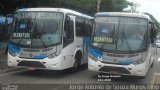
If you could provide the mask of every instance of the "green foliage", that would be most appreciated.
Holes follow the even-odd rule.
[[[20,8],[37,7],[52,7],[67,8],[82,12],[90,15],[94,15],[97,11],[97,1],[95,0],[1,0],[0,3],[1,4],[3,4],[5,8],[4,7],[4,12],[7,13],[14,12],[16,9]],[[129,4],[127,0],[102,0],[101,3],[100,11],[121,11],[129,5],[127,4]]]
[[[129,2],[125,0],[102,0],[101,5],[100,11],[110,11],[114,12],[112,11],[116,12],[120,12],[125,8],[128,6]]]
[[[154,23],[156,27],[156,29],[159,33],[160,31],[160,25],[158,21],[153,17],[154,16],[148,13],[143,13],[149,16]]]
[[[140,4],[136,2],[128,2],[128,5],[132,8],[124,11],[127,12],[129,12],[138,13],[137,8],[140,7]]]

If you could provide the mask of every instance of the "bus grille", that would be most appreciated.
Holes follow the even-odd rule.
[[[44,68],[46,67],[40,62],[36,61],[20,61],[22,62],[18,63],[18,66],[22,66],[31,67]]]
[[[43,49],[42,52],[46,52],[52,50],[52,48],[45,48],[47,49]]]
[[[41,50],[39,49],[23,49],[24,52],[40,52]],[[42,53],[43,52],[47,52],[52,50],[54,48],[44,48],[46,49],[42,49]]]
[[[122,58],[127,57],[134,57],[139,55],[137,54],[130,54],[126,55],[116,54],[106,54],[107,56],[114,57],[118,57]]]
[[[122,67],[115,67],[109,66],[105,66],[101,68],[100,67],[99,71],[106,72],[116,71],[117,72],[120,74],[130,74],[130,72],[126,69]]]
[[[23,49],[24,52],[40,52],[40,50],[38,49]]]

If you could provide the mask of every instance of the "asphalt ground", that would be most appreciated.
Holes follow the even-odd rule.
[[[7,64],[7,55],[5,54],[5,50],[1,49],[0,52],[0,73],[4,72],[8,67]]]
[[[7,64],[7,54],[5,53],[5,49],[0,49],[0,74],[13,71],[18,70],[18,68],[8,67]]]

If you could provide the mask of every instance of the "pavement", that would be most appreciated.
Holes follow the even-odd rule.
[[[8,67],[7,64],[7,55],[5,54],[5,50],[4,49],[0,49],[0,73],[4,72]]]
[[[7,62],[7,54],[5,53],[5,49],[0,49],[0,74],[9,72],[13,71],[18,70],[18,68],[8,67]]]

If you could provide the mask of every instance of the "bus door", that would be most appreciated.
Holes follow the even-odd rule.
[[[84,25],[84,30],[83,43],[83,60],[86,61],[88,60],[88,48],[91,42],[90,37],[91,37],[92,29],[92,22],[89,20],[85,20]]]

